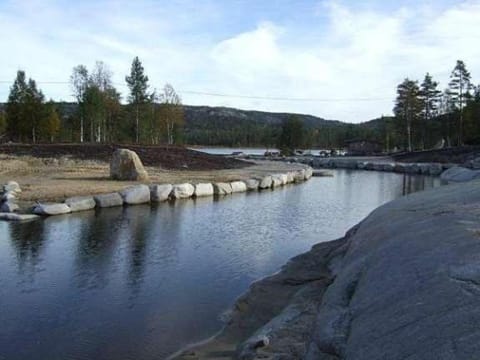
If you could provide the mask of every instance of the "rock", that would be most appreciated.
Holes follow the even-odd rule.
[[[2,202],[13,201],[13,202],[17,199],[16,194],[15,192],[9,191],[7,192],[6,192],[1,196],[1,200]]]
[[[253,191],[258,190],[260,182],[259,180],[255,179],[248,179],[246,182],[247,191]]]
[[[66,214],[70,213],[71,211],[70,207],[67,204],[63,203],[50,203],[48,204],[40,204],[36,205],[33,209],[33,213],[39,215],[50,216]]]
[[[303,169],[296,172],[294,178],[295,182],[301,182],[305,180],[305,170]]]
[[[394,171],[394,167],[395,165],[391,163],[384,163],[383,166],[382,171],[388,172],[392,172]]]
[[[472,169],[477,170],[479,170],[480,168],[480,157],[478,157],[470,161],[470,165]]]
[[[294,172],[288,172],[287,175],[287,183],[289,184],[294,182],[295,180],[295,176]]]
[[[151,185],[150,188],[150,198],[152,202],[163,202],[168,200],[173,189],[173,186],[170,184],[164,184],[160,185]]]
[[[395,163],[393,171],[397,173],[404,173],[406,172],[406,168],[405,164],[401,163]]]
[[[172,193],[171,194],[172,198],[177,199],[183,199],[192,197],[194,193],[195,189],[193,185],[188,183],[184,183],[182,184],[177,184],[173,185]]]
[[[150,188],[146,185],[137,185],[131,186],[126,188],[120,192],[122,198],[124,203],[128,205],[132,205],[148,203],[150,202]]]
[[[480,170],[472,170],[462,167],[456,166],[450,168],[442,173],[440,177],[443,180],[449,182],[467,182],[475,179],[480,178]]]
[[[91,196],[80,196],[76,197],[71,197],[66,199],[65,202],[70,208],[72,212],[76,212],[89,210],[94,209],[96,204],[94,198]]]
[[[15,202],[9,201],[5,202],[3,202],[0,206],[0,212],[7,213],[12,213],[19,210],[19,206]]]
[[[212,196],[214,195],[214,189],[212,184],[210,183],[200,183],[195,185],[195,189],[194,194],[195,197]]]
[[[432,163],[431,165],[430,163],[429,174],[435,176],[436,176],[440,175],[443,171],[443,168],[441,164]]]
[[[232,189],[232,193],[246,192],[247,190],[247,188],[245,182],[241,181],[235,181],[230,183]]]
[[[26,214],[6,213],[2,213],[4,212],[0,213],[0,220],[7,221],[19,221],[17,222],[36,220],[40,218],[38,215],[30,214]]]
[[[268,189],[272,187],[273,179],[272,181],[272,176],[269,175],[264,177],[260,180],[259,189]]]
[[[3,187],[3,192],[10,192],[19,193],[22,191],[18,183],[14,181],[10,181],[5,185]]]
[[[126,149],[117,149],[113,154],[110,164],[110,174],[111,178],[117,180],[140,181],[144,181],[148,180],[148,175],[144,168],[142,163],[140,159],[137,154],[133,151]]]
[[[366,162],[358,162],[357,165],[357,169],[362,170],[364,170],[366,165]]]
[[[227,195],[232,193],[232,188],[230,183],[226,183],[218,182],[220,183],[215,183],[213,184],[214,192],[215,195]]]
[[[425,175],[429,175],[430,173],[430,169],[431,165],[427,163],[420,163],[419,165],[418,163],[419,173]]]
[[[307,167],[309,168],[305,169],[305,175],[304,179],[307,180],[308,180],[312,177],[313,173],[313,169],[311,167]],[[356,162],[355,163],[356,165]]]
[[[272,188],[274,188],[282,186],[283,184],[282,180],[279,175],[272,175]]]
[[[420,170],[417,164],[412,163],[410,164],[405,164],[405,173],[413,174],[417,174],[421,171]]]
[[[123,205],[123,200],[120,194],[115,192],[115,193],[102,194],[94,196],[94,199],[97,207],[102,208],[114,207]]]

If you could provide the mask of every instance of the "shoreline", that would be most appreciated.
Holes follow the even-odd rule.
[[[379,207],[339,239],[314,245],[310,251],[292,258],[279,272],[253,283],[244,295],[238,298],[222,331],[208,341],[186,347],[169,358],[187,360],[240,358],[245,359],[279,358],[288,359],[404,359],[409,354],[416,354],[423,359],[453,358],[469,360],[480,354],[480,335],[476,328],[480,315],[477,303],[469,300],[476,293],[480,271],[477,262],[480,251],[478,219],[480,215],[480,180],[467,183],[450,185],[405,196]],[[453,356],[449,341],[464,343],[464,332],[469,333],[468,344],[456,349]]]

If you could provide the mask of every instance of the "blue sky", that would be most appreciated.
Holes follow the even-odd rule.
[[[138,55],[143,62],[152,87],[159,89],[167,82],[176,87],[185,104],[230,106],[248,109],[305,113],[352,122],[365,121],[391,112],[396,85],[406,77],[421,79],[428,70],[445,88],[449,74],[458,58],[465,61],[476,83],[480,82],[480,27],[480,0],[452,1],[340,1],[286,0],[252,1],[248,0],[116,1],[0,1],[1,46],[0,71],[0,81],[0,101],[4,101],[17,70],[21,69],[38,81],[46,96],[58,100],[72,100],[69,85],[46,83],[67,81],[75,64],[84,64],[91,68],[97,60],[104,61],[112,71],[119,90],[126,97],[127,90],[123,82],[133,57]],[[254,98],[202,95],[194,92],[258,97]]]

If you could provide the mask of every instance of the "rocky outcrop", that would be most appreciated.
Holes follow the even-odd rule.
[[[195,189],[193,185],[188,183],[184,183],[182,184],[177,184],[173,185],[173,189],[172,190],[171,195],[173,199],[183,199],[192,197],[194,193]]]
[[[196,184],[195,187],[194,196],[197,197],[212,196],[214,193],[214,189],[212,184],[210,183],[198,183],[200,184]]]
[[[106,194],[102,194],[94,196],[94,199],[97,207],[102,208],[114,207],[123,205],[123,200],[119,193],[110,193]]]
[[[173,186],[170,184],[165,184],[161,185],[151,185],[150,188],[150,198],[152,202],[163,202],[168,200],[173,189]]]
[[[478,220],[480,216],[480,179],[469,183],[450,185],[400,198],[377,209],[339,240],[318,244],[308,252],[289,261],[279,273],[254,283],[246,294],[239,298],[222,333],[208,343],[190,349],[177,356],[181,359],[214,359],[219,353],[233,359],[281,359],[332,360],[337,359],[376,360],[424,359],[428,360],[447,359],[469,360],[478,358],[480,351],[480,334],[477,330],[480,319],[479,297],[480,293],[480,248]]]
[[[467,182],[475,179],[480,177],[480,170],[473,170],[462,167],[456,166],[445,171],[440,175],[441,179],[447,182]]]
[[[90,210],[94,208],[96,204],[94,198],[90,196],[83,196],[79,197],[74,197],[68,198],[65,200],[65,204],[67,204],[71,210],[71,212],[76,212]]]
[[[148,180],[148,175],[140,159],[137,154],[133,151],[126,149],[118,149],[113,153],[110,165],[110,175],[112,179],[117,180],[140,181],[144,181]]]
[[[70,213],[71,211],[70,207],[67,204],[63,203],[50,203],[48,204],[38,204],[34,207],[33,212],[34,214],[46,216],[52,216],[66,214]]]

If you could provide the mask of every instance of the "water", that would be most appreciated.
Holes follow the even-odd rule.
[[[333,178],[314,178],[307,183],[259,193],[237,194],[220,200],[206,199],[180,201],[155,207],[143,206],[120,208],[56,217],[24,224],[0,224],[0,359],[117,359],[162,359],[189,343],[209,337],[222,327],[221,316],[248,287],[251,282],[275,271],[291,257],[307,250],[315,243],[340,237],[376,207],[405,193],[440,185],[436,178],[385,173],[338,170]]]

